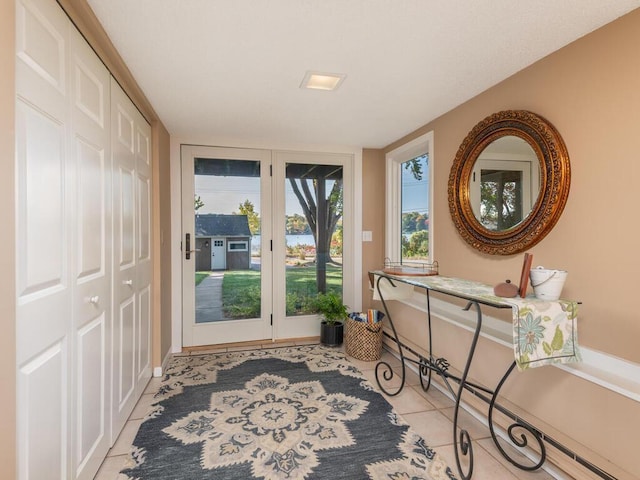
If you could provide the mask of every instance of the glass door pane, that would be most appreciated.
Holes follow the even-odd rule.
[[[319,292],[333,291],[342,296],[343,284],[342,254],[343,250],[343,165],[324,165],[297,163],[286,163],[285,202],[285,237],[286,253],[285,257],[286,313],[287,317],[313,314],[312,303]]]
[[[194,193],[195,227],[195,323],[202,323],[257,318],[261,316],[260,211],[260,161],[209,158],[194,158],[195,189]]]
[[[523,172],[510,170],[495,170],[481,169],[480,181],[481,195],[480,209],[481,213],[481,222],[488,230],[499,231],[506,230],[520,223],[523,219],[522,199],[523,195]]]

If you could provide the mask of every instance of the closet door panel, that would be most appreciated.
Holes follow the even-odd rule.
[[[50,113],[66,112],[67,94],[67,58],[69,22],[66,16],[55,2],[44,0],[22,0],[16,3],[16,35],[17,77],[16,88],[18,95],[29,99],[33,104]],[[65,117],[55,116],[61,120]]]
[[[60,392],[60,386],[67,386],[68,354],[68,343],[63,340],[54,344],[20,366],[18,370],[18,423],[19,427],[18,444],[19,479],[29,479],[68,478],[67,472],[68,456],[68,398],[64,391]]]
[[[130,413],[128,409],[136,402],[135,396],[135,358],[136,346],[135,342],[136,320],[136,308],[135,297],[131,296],[125,300],[119,305],[114,330],[114,358],[116,387],[114,391],[115,398],[114,407],[114,431],[119,431]]]
[[[19,98],[16,107],[16,126],[18,181],[18,265],[17,289],[19,297],[25,302],[33,301],[68,289],[67,277],[69,252],[67,243],[68,233],[65,226],[68,213],[66,204],[67,194],[65,176],[67,171],[65,125],[49,113],[29,103],[24,98]]]
[[[107,424],[108,420],[104,412],[107,406],[106,369],[105,359],[108,322],[103,312],[77,330],[76,337],[76,349],[77,353],[75,365],[76,383],[76,400],[74,436],[74,456],[75,478],[93,478],[109,448],[109,438],[107,434]]]
[[[124,424],[135,403],[135,376],[136,312],[135,277],[136,273],[135,252],[136,229],[135,224],[135,173],[125,156],[114,154],[114,161],[117,165],[114,180],[114,248],[115,252],[114,275],[114,296],[116,317],[114,323],[113,348],[114,400],[112,418],[114,432],[118,432]]]
[[[110,74],[77,31],[73,28],[70,47],[70,79],[72,95],[72,150],[75,175],[73,220],[75,253],[74,278],[74,330],[75,334],[74,377],[73,458],[74,478],[92,479],[97,471],[111,444],[110,426],[110,387],[108,371],[110,358],[112,320],[111,299],[111,192],[110,124],[108,120],[110,87]]]
[[[113,428],[118,431],[126,420],[144,389],[151,375],[150,343],[151,323],[151,253],[150,249],[151,195],[150,127],[118,85],[112,79],[111,90],[112,132],[112,152],[114,175],[113,187],[114,263],[113,269],[116,322],[114,326],[114,385]]]
[[[150,208],[151,204],[151,179],[138,171],[138,196],[137,200],[138,208],[138,239],[137,260],[139,264],[151,261],[151,212]]]
[[[16,4],[16,180],[17,235],[16,262],[17,311],[16,315],[18,478],[67,478],[69,461],[71,454],[69,446],[71,381],[70,369],[72,308],[72,279],[73,250],[70,244],[72,233],[69,221],[73,187],[67,180],[72,173],[67,158],[69,150],[68,111],[69,99],[66,63],[70,23],[54,2],[43,0],[19,0]]]
[[[141,394],[151,374],[151,292],[152,270],[151,247],[151,203],[152,205],[150,130],[149,126],[142,117],[138,115],[136,162],[138,184],[137,193],[137,257],[136,286],[139,307],[138,316],[139,339],[138,344],[137,373],[139,379],[138,392]]]
[[[151,286],[147,285],[138,293],[138,323],[137,327],[139,332],[137,348],[136,369],[137,379],[138,383],[137,388],[137,395],[141,395],[151,375],[151,350],[150,346],[151,332]]]

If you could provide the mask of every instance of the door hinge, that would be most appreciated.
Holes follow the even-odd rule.
[[[269,165],[270,176],[273,176],[272,165]]]
[[[273,314],[270,314],[270,325],[273,326]]]
[[[273,240],[270,240],[270,251],[273,251]]]

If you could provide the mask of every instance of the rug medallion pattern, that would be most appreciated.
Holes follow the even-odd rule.
[[[119,479],[217,479],[314,480],[318,479],[427,480],[455,479],[450,468],[401,418],[341,352],[320,346],[307,346],[245,352],[174,357],[169,366],[156,396],[156,402],[139,430],[127,468],[121,472]]]

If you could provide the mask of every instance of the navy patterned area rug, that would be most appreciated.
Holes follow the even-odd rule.
[[[191,480],[198,479],[235,480],[258,479],[275,480],[366,479],[383,480],[446,480],[455,478],[450,468],[394,411],[390,405],[346,358],[341,352],[320,346],[305,346],[245,352],[174,357],[169,365],[152,409],[143,422],[134,441],[128,465],[119,478],[146,480],[151,479]]]

